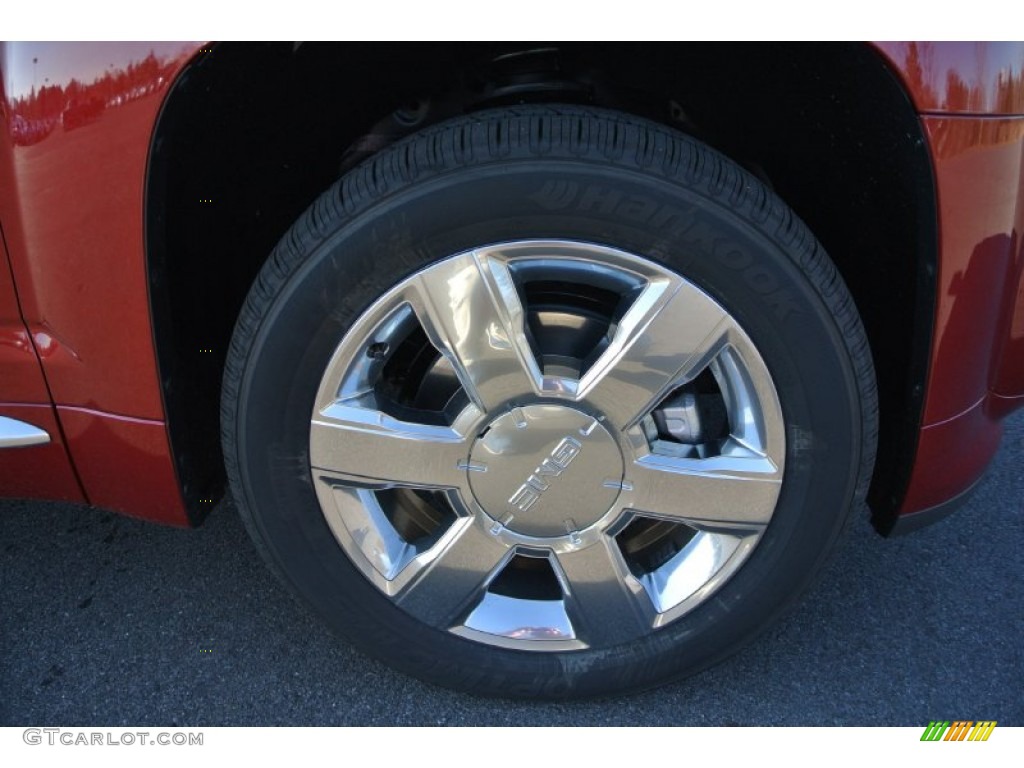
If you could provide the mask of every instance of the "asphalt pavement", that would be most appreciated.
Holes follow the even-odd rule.
[[[232,505],[223,503],[198,531],[173,530],[70,504],[0,501],[0,725],[432,725],[925,725],[930,720],[997,720],[1002,726],[1024,724],[1024,413],[1008,420],[1000,453],[969,505],[947,520],[909,536],[883,540],[864,519],[857,522],[824,575],[796,610],[745,651],[709,671],[648,693],[612,700],[560,704],[479,699],[438,689],[393,672],[339,640],[275,581],[257,556]]]

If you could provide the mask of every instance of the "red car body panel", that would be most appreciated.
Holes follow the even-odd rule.
[[[1024,42],[880,42],[874,44],[886,57],[898,73],[915,106],[920,113],[995,115],[1024,115]]]
[[[939,216],[938,296],[923,422],[914,467],[901,510],[906,515],[940,505],[968,490],[978,480],[1000,444],[1002,417],[1024,404],[1024,78],[1024,43],[884,43],[879,46],[899,73],[923,121],[934,165]]]
[[[152,520],[181,525],[188,524],[171,454],[165,422],[158,420],[150,420],[100,413],[83,408],[58,406],[57,410],[63,430],[75,460],[75,467],[89,498],[94,504]]]
[[[17,296],[4,247],[0,241],[0,399],[0,416],[32,424],[46,431],[52,438],[48,444],[25,449],[0,451],[0,488],[9,496],[44,496],[61,500],[83,502],[85,497],[74,472],[60,432],[57,415],[50,398],[37,354],[21,316]]]
[[[33,421],[55,437],[51,445],[0,452],[0,461],[33,461],[49,470],[13,483],[11,471],[0,462],[0,486],[9,494],[81,499],[155,521],[185,525],[188,521],[167,433],[151,323],[143,227],[147,157],[162,101],[200,44],[161,44],[160,66],[142,66],[139,45],[98,43],[56,45],[51,54],[63,57],[63,70],[87,82],[106,71],[118,97],[103,112],[53,127],[45,138],[17,143],[12,128],[14,95],[36,90],[33,44],[7,44],[0,52],[4,96],[0,148],[0,216],[18,296],[0,278],[0,400],[13,408],[49,409],[50,419]],[[919,111],[933,160],[940,221],[939,284],[925,406],[916,459],[900,512],[910,514],[943,504],[974,485],[999,445],[1001,417],[1024,403],[1024,105],[1024,44],[884,44],[877,46]]]
[[[1013,376],[1014,369],[1020,373],[1020,362],[1012,354],[1012,346],[1023,340],[1012,336],[1012,318],[1019,293],[1006,287],[1019,285],[1021,270],[1020,233],[1024,218],[1020,195],[1021,172],[1024,155],[1024,118],[996,119],[923,117],[934,158],[939,206],[940,250],[938,284],[941,298],[938,303],[932,354],[932,368],[924,420],[926,425],[945,422],[977,405],[994,390],[1006,397],[1020,396],[1023,378]]]
[[[146,167],[153,129],[167,88],[196,46],[174,45],[179,54],[157,73],[139,66],[139,45],[112,43],[59,44],[45,52],[30,44],[7,43],[0,61],[6,85],[16,94],[36,85],[19,81],[18,75],[32,72],[25,60],[48,54],[61,57],[64,68],[88,82],[87,64],[100,59],[115,76],[117,91],[131,95],[121,105],[105,110],[101,120],[54,127],[45,139],[26,146],[15,145],[8,129],[0,153],[0,213],[25,325],[36,349],[88,502],[165,523],[188,525],[164,423],[164,411],[151,327],[143,232]],[[25,456],[36,454],[38,463],[54,461],[43,446],[5,452]],[[20,489],[20,495],[54,497],[54,488],[43,479],[35,489]],[[5,117],[12,113],[12,101],[5,99]],[[8,492],[7,477],[0,484]]]
[[[12,276],[8,264],[5,250],[0,247],[0,383],[3,400],[13,403],[42,403],[50,401],[37,354],[22,319]]]
[[[971,488],[997,450],[1001,433],[1000,418],[1024,403],[1024,383],[1021,288],[1024,259],[1020,235],[1024,221],[1021,181],[1024,156],[1024,117],[994,118],[924,116],[923,120],[935,163],[940,225],[939,288],[928,389],[917,458],[903,506],[905,512],[932,507]]]

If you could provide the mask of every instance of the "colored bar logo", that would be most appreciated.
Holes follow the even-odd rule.
[[[998,721],[980,721],[976,723],[972,721],[930,721],[921,737],[920,741],[987,741]]]

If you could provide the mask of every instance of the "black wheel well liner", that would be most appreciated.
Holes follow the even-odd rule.
[[[864,321],[878,375],[881,431],[878,455],[869,501],[877,528],[888,529],[904,496],[920,430],[936,297],[937,223],[935,185],[924,130],[899,80],[879,53],[865,44],[780,45],[636,44],[345,44],[222,44],[205,49],[186,67],[169,92],[153,135],[146,186],[146,252],[153,325],[169,430],[183,492],[195,523],[225,486],[218,425],[223,360],[245,295],[268,253],[303,210],[348,167],[387,143],[432,122],[494,104],[551,101],[593,104],[633,112],[692,133],[766,179],[817,235],[843,275]]]

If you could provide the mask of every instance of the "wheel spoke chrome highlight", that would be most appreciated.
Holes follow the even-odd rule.
[[[430,564],[423,568],[423,573],[397,597],[397,604],[429,625],[450,628],[455,624],[459,616],[467,612],[481,600],[490,581],[511,556],[511,552],[486,532],[472,518],[461,518],[455,524],[446,539],[437,546]]]
[[[451,362],[460,380],[476,404],[486,411],[499,406],[515,397],[540,393],[543,387],[542,376],[526,337],[523,308],[507,264],[501,259],[483,252],[473,252],[456,257],[421,273],[415,281],[410,300],[429,338]]]
[[[579,638],[591,646],[605,647],[629,641],[645,634],[651,630],[656,614],[641,585],[630,573],[614,539],[604,535],[592,545],[578,550],[560,553],[555,557],[562,577],[567,611]]]
[[[606,415],[612,427],[624,430],[643,417],[670,390],[704,368],[719,350],[727,330],[734,324],[718,305],[699,289],[677,278],[651,280],[621,319],[609,346],[581,379],[577,396]]]
[[[748,458],[720,457],[708,459],[678,460],[655,455],[650,455],[633,463],[627,470],[626,488],[620,499],[624,506],[649,515],[700,529],[717,530],[760,530],[770,522],[780,488],[781,476],[770,459],[752,456]]]
[[[515,648],[525,640],[535,647],[539,644],[546,644],[554,650],[587,647],[577,640],[575,628],[566,612],[564,600],[539,600],[519,599],[487,591],[481,600],[466,619],[463,626],[452,630],[470,639],[479,638],[478,633],[485,635],[484,641]]]
[[[332,484],[330,488],[330,501],[324,505],[325,517],[335,534],[352,540],[365,560],[377,574],[371,576],[390,594],[398,586],[394,583],[418,554],[417,548],[405,541],[392,526],[374,493],[362,488],[347,488]],[[327,489],[323,489],[323,496],[327,498]]]
[[[657,623],[661,625],[674,618],[712,592],[732,571],[729,567],[730,561],[735,562],[745,556],[757,541],[757,536],[740,537],[706,532],[700,532],[682,549],[664,565],[641,576],[640,581],[659,615]]]
[[[464,478],[464,468],[469,446],[465,438],[450,427],[402,422],[378,411],[336,402],[322,411],[311,423],[311,464],[314,469],[327,471],[337,479],[368,487],[457,487]]]

